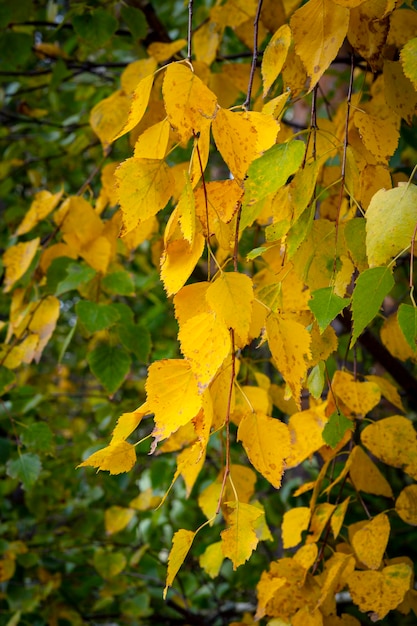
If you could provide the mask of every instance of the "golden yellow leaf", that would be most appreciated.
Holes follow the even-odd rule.
[[[146,111],[148,104],[154,80],[154,75],[151,74],[141,79],[137,86],[132,93],[132,98],[128,115],[125,124],[116,134],[111,141],[114,141],[125,134],[131,131],[141,120]]]
[[[380,189],[389,189],[392,187],[391,176],[387,166],[383,165],[366,164],[359,172],[359,190],[355,198],[361,203],[362,207],[366,210],[374,194]]]
[[[164,119],[148,128],[140,135],[136,141],[134,149],[134,158],[163,159],[166,154],[170,133],[170,126],[168,120]]]
[[[386,514],[382,513],[375,517],[355,532],[351,540],[352,546],[359,561],[365,564],[369,569],[376,570],[380,567],[388,541],[390,533],[390,525],[389,520]]]
[[[60,307],[60,302],[55,296],[48,296],[35,306],[31,319],[28,326],[29,330],[37,335],[39,339],[36,349],[33,355],[33,359],[38,363],[44,349],[52,335],[59,317]]]
[[[307,530],[310,522],[311,515],[311,511],[309,507],[295,507],[289,510],[284,513],[281,530],[282,530],[283,547],[286,549],[297,546],[302,540],[302,533]]]
[[[351,573],[355,568],[355,560],[353,556],[346,554],[336,552],[326,561],[324,571],[321,575],[321,593],[317,605],[325,615],[336,612],[336,603],[335,594],[345,587],[345,577]]]
[[[223,322],[214,312],[208,312],[199,314],[189,319],[180,329],[178,336],[181,346],[181,352],[190,362],[192,370],[196,378],[200,391],[204,390],[212,380],[225,359],[231,350],[231,345],[230,334]]]
[[[375,464],[360,446],[356,446],[353,450],[350,455],[351,464],[349,470],[350,478],[354,486],[358,491],[393,498],[393,493],[391,487],[386,479],[379,470]]]
[[[112,246],[108,238],[103,236],[101,236],[96,239],[93,239],[81,248],[79,252],[80,256],[95,270],[104,274],[107,272],[108,266],[112,256]]]
[[[247,561],[256,547],[259,540],[254,528],[257,519],[262,515],[262,511],[256,507],[249,504],[238,502],[228,502],[226,505],[229,510],[228,517],[229,527],[221,532],[223,554],[232,561],[234,570]]]
[[[118,185],[118,195],[123,217],[123,225],[122,236],[132,230],[141,222],[148,219],[165,207],[172,194],[173,179],[169,168],[163,160],[138,158],[132,157],[123,162],[117,169],[115,173]]]
[[[63,194],[63,190],[53,194],[46,190],[44,190],[35,194],[35,196],[28,211],[19,225],[15,233],[16,237],[27,233],[40,221],[47,217],[52,210],[57,206]]]
[[[109,508],[105,510],[104,517],[104,521],[106,532],[109,535],[116,533],[124,529],[128,525],[132,518],[134,514],[134,510],[130,508],[122,507],[114,505]]]
[[[350,12],[348,39],[350,43],[357,53],[369,62],[372,72],[382,68],[382,63],[381,54],[386,44],[389,27],[389,20],[386,19],[387,14],[395,7],[391,0],[373,0],[373,2],[366,2],[352,8]]]
[[[200,27],[193,33],[193,51],[197,61],[206,63],[208,67],[212,64],[216,57],[218,47],[220,43],[220,38],[221,30],[218,24],[211,20],[204,23],[202,23]]]
[[[403,361],[410,359],[415,362],[416,358],[416,354],[406,340],[402,331],[398,323],[397,311],[385,319],[380,331],[381,340],[390,353],[395,357]]]
[[[139,407],[139,408],[132,412],[124,413],[120,416],[114,429],[113,429],[111,442],[114,442],[127,439],[127,438],[137,427],[140,423],[143,417],[150,412],[146,402]]]
[[[291,18],[290,23],[295,45],[295,49],[306,69],[310,79],[309,90],[313,88],[336,56],[346,36],[349,23],[349,10],[329,0],[311,0],[295,12]]]
[[[118,90],[94,106],[90,113],[89,121],[93,131],[99,138],[103,146],[105,151],[120,133],[126,124],[130,108],[130,99],[123,91]]]
[[[381,397],[381,393],[379,387],[375,383],[369,382],[364,382],[356,381],[353,375],[348,372],[344,372],[337,370],[334,375],[332,381],[332,390],[336,397],[340,399],[352,415],[365,415],[370,412],[373,408],[379,404]]]
[[[291,41],[291,31],[288,24],[283,24],[274,34],[268,44],[264,51],[261,68],[263,80],[263,96],[265,97],[273,83],[280,73],[284,64]]]
[[[165,107],[170,124],[176,130],[182,143],[187,142],[192,136],[197,134],[209,124],[215,113],[217,105],[217,99],[215,95],[196,75],[187,65],[175,63],[167,67],[163,84],[163,94]]]
[[[33,260],[38,249],[40,241],[39,237],[26,242],[22,242],[8,248],[3,255],[3,262],[5,270],[4,289],[5,293],[9,292],[13,286],[25,273]]]
[[[417,109],[417,92],[415,86],[409,78],[405,75],[402,63],[399,61],[391,61],[387,59],[384,63],[383,75],[384,75],[385,94],[388,105],[399,115],[411,125],[414,116]]]
[[[349,614],[344,613],[340,616],[334,615],[324,616],[323,621],[324,626],[361,626],[361,624],[356,618]]]
[[[293,616],[291,622],[292,626],[323,626],[323,617],[322,613],[318,610],[311,610],[306,607],[301,607]]]
[[[410,525],[417,526],[417,485],[409,485],[401,491],[396,501],[395,506],[396,511],[402,520]]]
[[[268,415],[272,412],[272,403],[267,390],[260,387],[246,385],[238,386],[238,391],[236,398],[235,408],[231,417],[232,420],[237,426],[248,411],[256,411]]]
[[[399,393],[397,388],[391,381],[384,377],[375,375],[368,375],[365,379],[376,384],[377,384],[381,391],[381,394],[394,406],[401,411],[405,413],[405,410]]]
[[[190,447],[183,450],[177,455],[177,470],[174,476],[174,482],[178,476],[181,475],[184,481],[186,488],[186,494],[188,498],[191,493],[192,489],[199,474],[204,465],[205,457],[205,447],[199,441]]]
[[[206,300],[205,295],[210,283],[206,282],[199,282],[186,285],[177,292],[173,299],[176,318],[180,327],[184,325],[189,319],[201,313],[209,312],[209,306]]]
[[[409,590],[413,574],[411,567],[404,563],[387,566],[380,571],[355,571],[348,577],[347,581],[353,602],[357,605],[362,612],[372,612],[372,619],[375,621],[382,619],[392,610],[396,609],[403,600],[406,593]]]
[[[207,288],[206,297],[207,301],[211,307],[219,316],[223,321],[226,327],[234,329],[235,333],[236,344],[240,347],[244,347],[247,343],[252,314],[253,298],[253,289],[252,280],[247,275],[236,272],[222,272],[218,278]]]
[[[205,240],[202,234],[196,231],[192,246],[186,239],[179,238],[168,241],[161,258],[161,278],[168,296],[175,294],[183,287],[185,283],[192,273],[204,250]]]
[[[128,64],[122,73],[120,78],[122,90],[128,95],[134,91],[141,80],[150,74],[153,74],[157,67],[157,61],[152,57],[148,58],[140,59]]]
[[[179,39],[170,43],[154,42],[149,45],[147,49],[148,54],[152,56],[158,63],[163,63],[172,57],[184,47],[188,42],[184,39]]]
[[[290,451],[290,437],[287,425],[275,418],[270,417],[259,412],[248,412],[246,416],[240,422],[237,435],[238,440],[241,441],[251,463],[274,487],[279,488],[281,484],[282,477],[285,465],[285,460]]]
[[[238,183],[243,181],[250,163],[274,144],[279,128],[278,122],[271,116],[256,112],[234,112],[219,108],[212,126],[214,138],[219,151]]]
[[[324,445],[324,441],[322,436],[322,432],[327,419],[324,414],[324,410],[320,410],[318,406],[316,408],[294,413],[290,418],[288,424],[291,440],[291,452],[286,462],[288,468],[295,467],[310,456]]]
[[[386,464],[403,469],[407,473],[416,480],[417,478],[417,439],[416,432],[411,421],[405,417],[401,416],[392,416],[380,420],[368,426],[362,431],[361,436],[362,443],[366,446],[371,453]]]
[[[307,574],[307,570],[315,563],[318,555],[318,548],[316,543],[312,543],[310,544],[304,545],[298,549],[293,558],[298,563],[303,566]]]
[[[382,120],[364,111],[356,111],[353,118],[354,123],[359,132],[361,138],[365,147],[376,159],[378,163],[387,163],[389,159],[395,151],[397,147],[399,138],[399,130],[397,122],[390,119],[386,119]]]
[[[16,369],[22,362],[29,364],[33,359],[39,340],[38,336],[34,334],[30,334],[19,344],[14,346],[11,350],[2,349],[1,358],[4,366],[10,369]]]
[[[196,230],[196,222],[195,199],[188,172],[184,171],[184,184],[183,191],[179,199],[177,206],[177,211],[179,215],[179,222],[182,234],[187,241],[192,245]]]
[[[136,454],[134,446],[122,440],[120,440],[90,455],[87,459],[77,466],[77,468],[91,466],[103,471],[108,471],[112,474],[118,474],[130,471],[136,462]]]
[[[272,314],[267,318],[266,327],[269,347],[271,351],[273,363],[280,372],[291,390],[292,395],[299,408],[302,385],[307,372],[307,363],[306,358],[311,359],[310,343],[311,339],[310,334],[303,325],[298,322],[291,319],[286,319],[276,314]]]
[[[154,413],[155,427],[153,433],[156,442],[166,438],[172,433],[195,417],[203,406],[203,401],[198,389],[196,381],[189,362],[184,360],[176,359],[166,359],[152,363],[149,369],[146,383],[147,401],[147,407]]]
[[[199,561],[200,565],[208,575],[211,578],[215,578],[219,573],[222,564],[224,559],[223,551],[222,546],[222,540],[209,545],[206,549],[204,553],[199,557]]]
[[[142,492],[132,500],[129,503],[129,508],[131,508],[140,511],[146,511],[155,509],[161,502],[161,497],[153,494],[152,488],[150,487]]]
[[[316,543],[319,539],[323,531],[331,517],[336,507],[336,506],[327,502],[324,502],[319,504],[315,507],[311,517],[309,531],[308,535],[306,539],[306,543]]]
[[[166,585],[163,594],[165,600],[168,589],[172,584],[190,549],[196,533],[188,530],[180,529],[174,535],[172,542],[172,547],[169,555],[166,581]]]
[[[341,530],[349,504],[350,500],[350,495],[341,503],[337,505],[330,520],[331,527],[333,535],[336,540]]]

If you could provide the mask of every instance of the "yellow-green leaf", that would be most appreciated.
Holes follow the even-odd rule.
[[[116,533],[124,529],[128,525],[134,514],[134,510],[130,508],[122,507],[115,505],[105,510],[104,519],[106,533],[109,535]]]

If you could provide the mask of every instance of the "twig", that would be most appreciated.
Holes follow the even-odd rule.
[[[187,59],[191,64],[192,60],[192,28],[193,6],[193,0],[189,0],[188,5],[188,18],[187,41]]]
[[[258,56],[258,34],[260,14],[261,12],[263,0],[258,0],[258,5],[255,17],[254,24],[254,46],[249,80],[248,85],[248,89],[246,99],[242,106],[246,110],[250,110],[251,94],[252,94],[253,82],[257,64]]]

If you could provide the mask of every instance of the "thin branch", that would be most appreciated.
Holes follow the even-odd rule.
[[[248,89],[245,102],[242,105],[245,110],[250,110],[250,105],[253,85],[254,77],[256,69],[258,57],[258,37],[259,23],[263,0],[258,0],[258,5],[255,17],[254,24],[254,44],[250,74],[248,85]]]
[[[193,0],[189,0],[188,5],[188,18],[187,41],[187,59],[191,64],[192,60],[192,29],[193,7]]]

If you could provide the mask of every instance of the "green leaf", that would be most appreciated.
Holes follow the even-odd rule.
[[[127,271],[122,270],[120,271],[114,272],[106,275],[102,280],[102,287],[107,291],[119,295],[132,296],[135,292],[135,288],[133,280],[131,276]]]
[[[151,337],[148,329],[142,326],[131,323],[117,324],[118,334],[123,345],[126,349],[134,353],[137,358],[143,363],[147,363],[151,347]]]
[[[366,220],[362,218],[354,218],[345,223],[344,233],[347,246],[353,262],[360,272],[364,270],[368,267],[366,252]]]
[[[329,418],[322,432],[323,439],[327,445],[328,445],[334,449],[343,438],[347,430],[353,430],[353,422],[342,414],[335,411]]]
[[[248,176],[245,182],[245,199],[242,209],[240,224],[240,229],[242,230],[254,221],[262,208],[262,205],[257,205],[258,202],[270,194],[274,193],[287,182],[288,178],[298,170],[304,157],[305,147],[304,141],[292,140],[284,144],[277,144],[273,146],[260,157],[252,162],[248,170]]]
[[[14,479],[18,479],[23,484],[23,488],[26,490],[30,489],[35,483],[39,476],[41,471],[42,465],[38,455],[30,453],[20,454],[18,458],[7,462],[6,469],[8,476]]]
[[[127,26],[135,39],[141,39],[145,38],[148,30],[146,19],[142,11],[132,6],[122,6],[121,11],[121,15]]]
[[[403,68],[404,73],[412,82],[417,91],[417,37],[408,41],[401,50],[400,57]]]
[[[321,332],[322,333],[344,308],[349,304],[350,300],[346,298],[342,298],[334,293],[332,287],[327,287],[316,290],[312,293],[312,299],[309,301],[308,306],[315,316]]]
[[[353,332],[351,342],[351,348],[366,327],[374,318],[378,313],[381,305],[385,297],[390,291],[394,285],[394,279],[389,269],[385,267],[375,267],[364,271],[357,278],[352,297],[352,306]]]
[[[307,387],[312,396],[317,399],[321,397],[323,391],[325,380],[324,371],[325,373],[325,365],[324,361],[320,361],[319,363],[312,368],[308,376],[307,383]]]
[[[107,42],[115,32],[118,26],[117,20],[106,10],[98,8],[89,12],[84,13],[81,15],[74,15],[73,20],[73,24],[76,34],[87,42],[96,47],[100,46]]]
[[[94,553],[93,562],[94,566],[98,573],[105,579],[109,579],[113,578],[122,572],[127,563],[127,560],[123,553],[119,552],[110,552],[100,548]]]
[[[410,248],[417,220],[417,185],[401,183],[397,188],[387,190],[381,189],[373,196],[366,213],[366,247],[370,267],[383,265],[402,252]]]
[[[92,333],[103,330],[112,326],[115,322],[119,320],[120,316],[117,310],[111,305],[96,303],[89,301],[79,301],[76,305],[76,312],[80,320],[91,334]]]
[[[23,431],[21,438],[24,445],[39,453],[53,453],[54,449],[53,440],[53,433],[47,424],[43,422],[38,422],[30,425],[27,429]]]
[[[7,392],[14,383],[16,378],[14,373],[10,370],[4,366],[0,366],[0,396]]]
[[[75,262],[73,259],[66,257],[60,257],[52,261],[47,271],[47,291],[52,294],[58,296],[69,291],[76,289],[81,285],[92,280],[96,273],[94,269],[85,264]]]
[[[398,323],[402,331],[407,342],[415,352],[417,348],[417,308],[410,305],[402,304],[399,306],[397,320],[398,318]]]
[[[27,62],[32,52],[32,47],[33,41],[31,36],[25,33],[18,32],[14,32],[11,30],[6,30],[0,34],[0,56],[3,70],[15,70]]]
[[[87,359],[91,370],[96,377],[105,388],[109,394],[113,394],[119,388],[130,369],[131,361],[130,357],[127,351],[123,348],[105,343],[101,343],[95,347],[93,351],[88,354]]]

